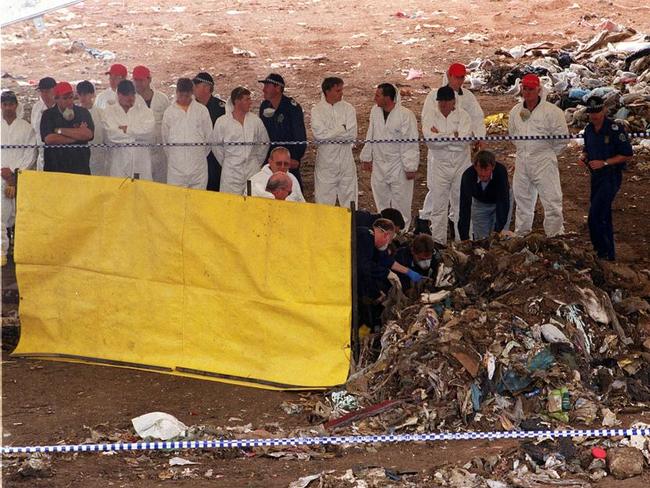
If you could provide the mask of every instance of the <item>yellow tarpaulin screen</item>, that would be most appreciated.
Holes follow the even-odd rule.
[[[14,354],[140,368],[268,388],[317,388],[345,383],[349,368],[351,313],[351,211],[329,206],[284,202],[187,189],[144,181],[27,171],[20,174],[15,246],[16,269],[20,294],[21,340]]]

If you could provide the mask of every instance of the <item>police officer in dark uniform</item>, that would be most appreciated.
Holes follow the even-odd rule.
[[[214,96],[213,97],[214,85],[214,81],[212,76],[206,72],[200,72],[193,79],[195,99],[207,107],[211,118],[213,127],[217,119],[225,114],[225,110],[226,102]],[[210,151],[207,157],[208,171],[208,177],[207,190],[212,191],[219,191],[221,172],[221,164],[217,160],[212,151]]]
[[[306,141],[306,132],[303,111],[300,105],[292,98],[284,95],[285,82],[282,76],[272,72],[264,79],[259,81],[263,86],[264,100],[260,106],[259,115],[267,130],[271,142],[290,141]],[[297,178],[302,190],[303,186],[300,174],[300,161],[306,150],[306,144],[287,144],[286,148],[290,150],[291,162],[290,172]],[[267,160],[270,152],[278,144],[270,144]]]
[[[614,199],[621,186],[622,174],[626,163],[632,158],[633,150],[628,137],[623,127],[606,117],[604,102],[601,97],[593,96],[587,100],[587,110],[590,120],[584,131],[584,147],[581,162],[586,165],[591,174],[591,202],[588,219],[588,224],[592,243],[599,258],[613,261],[615,257],[615,250],[611,207]]]
[[[373,223],[371,228],[363,227],[356,227],[356,253],[358,306],[360,324],[365,324],[369,329],[377,331],[382,327],[380,318],[383,308],[380,301],[389,288],[388,276],[395,259],[386,251],[396,232],[396,228],[390,220],[379,218]]]

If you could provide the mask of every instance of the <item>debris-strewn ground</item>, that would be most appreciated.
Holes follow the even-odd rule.
[[[614,215],[620,264],[598,264],[589,252],[586,221],[589,198],[588,175],[577,163],[578,146],[572,144],[560,157],[568,238],[548,240],[539,237],[459,246],[443,255],[450,272],[449,296],[436,303],[406,302],[382,336],[385,349],[377,364],[367,350],[348,385],[335,395],[279,393],[112,368],[3,358],[3,443],[11,445],[127,441],[138,439],[130,419],[151,411],[169,412],[190,427],[184,438],[196,439],[391,432],[402,433],[450,429],[527,429],[647,423],[649,313],[648,188],[650,180],[648,149],[639,149],[615,203]],[[381,81],[399,82],[405,105],[419,114],[424,98],[451,62],[480,60],[472,74],[486,90],[477,94],[487,116],[508,112],[514,103],[509,72],[529,67],[546,69],[553,100],[564,100],[575,131],[585,119],[568,92],[582,85],[564,87],[559,55],[566,51],[589,70],[577,69],[590,89],[613,84],[619,93],[611,106],[638,131],[648,122],[647,101],[637,95],[648,87],[643,60],[627,66],[621,52],[605,61],[588,59],[606,46],[596,46],[583,57],[576,52],[600,35],[614,47],[616,33],[650,33],[650,8],[632,0],[589,3],[568,1],[452,1],[437,5],[425,1],[344,3],[340,1],[226,1],[200,5],[188,0],[108,3],[90,0],[79,6],[47,15],[43,32],[26,23],[2,29],[2,87],[17,89],[27,113],[35,99],[34,82],[46,74],[73,81],[88,79],[106,86],[105,70],[114,59],[129,66],[146,63],[153,72],[155,88],[172,95],[174,79],[208,69],[217,78],[217,91],[225,95],[238,83],[251,87],[260,101],[257,81],[272,70],[284,74],[289,92],[303,105],[308,125],[310,108],[318,99],[321,77],[337,74],[346,80],[346,97],[357,109],[361,138],[365,135],[374,86]],[[637,451],[614,451],[620,447],[644,447],[637,438],[566,443],[465,442],[354,447],[30,456],[5,457],[2,472],[6,486],[135,486],[303,486],[312,476],[310,487],[415,486],[587,486],[642,487],[650,482],[647,458],[643,475],[614,481],[613,474],[639,468]],[[14,343],[18,332],[17,298],[10,268],[3,273],[3,342]],[[426,192],[424,150],[412,208],[419,208]],[[310,148],[305,159],[306,197],[312,196],[314,150]],[[360,172],[361,206],[373,207],[368,175]],[[511,167],[515,149],[508,143],[489,145]],[[592,447],[604,447],[609,461],[595,460]],[[550,43],[517,58],[524,45]],[[498,114],[489,131],[504,132]],[[349,422],[339,420],[350,409],[355,412]]]

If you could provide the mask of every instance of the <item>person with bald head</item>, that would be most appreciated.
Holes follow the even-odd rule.
[[[266,186],[266,192],[272,195],[275,200],[287,200],[287,198],[292,192],[293,183],[290,177],[285,172],[279,172],[272,175],[269,179]]]
[[[251,192],[252,196],[262,196],[266,191],[266,185],[271,176],[276,173],[282,172],[288,175],[292,182],[293,191],[287,198],[287,200],[298,202],[305,202],[305,199],[300,188],[299,182],[293,174],[289,172],[291,157],[289,150],[283,146],[279,146],[274,148],[271,152],[268,160],[268,164],[264,165],[261,170],[250,178],[251,184]]]

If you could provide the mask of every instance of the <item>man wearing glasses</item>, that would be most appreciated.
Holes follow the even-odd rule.
[[[40,128],[41,137],[46,145],[61,145],[78,144],[85,145],[94,137],[94,126],[91,114],[87,109],[74,105],[74,94],[72,86],[66,82],[58,82],[54,90],[55,100],[55,106],[44,111],[41,119]],[[90,156],[90,147],[78,148],[74,147],[68,148],[55,147],[51,148],[46,147],[44,153],[44,170],[49,171],[82,174],[90,174],[89,160]]]

